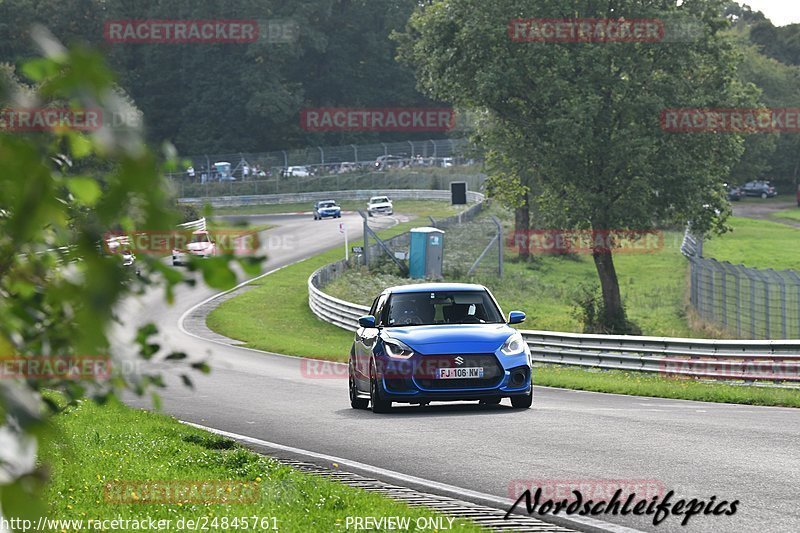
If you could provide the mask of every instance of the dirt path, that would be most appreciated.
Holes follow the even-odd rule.
[[[773,212],[794,208],[800,209],[794,200],[784,200],[751,198],[736,202],[732,202],[733,212],[734,216],[773,221],[797,228],[800,228],[800,222],[783,219],[771,216]]]

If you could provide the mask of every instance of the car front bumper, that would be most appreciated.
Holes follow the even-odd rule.
[[[398,364],[398,360],[383,356],[376,357],[381,397],[387,400],[400,403],[415,403],[431,401],[445,401],[478,400],[488,398],[522,396],[530,394],[532,385],[532,369],[529,356],[525,353],[510,356],[485,353],[487,354],[462,354],[466,360],[463,366],[479,365],[484,368],[485,379],[438,379],[433,375],[436,368],[446,367],[454,368],[448,358],[456,356],[429,356],[417,354],[405,363]],[[426,363],[426,359],[436,361],[431,365]]]

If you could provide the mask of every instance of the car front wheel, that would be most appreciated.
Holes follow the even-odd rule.
[[[761,198],[764,199],[766,199],[768,197],[767,193],[763,192],[761,194]]]
[[[370,400],[372,407],[372,413],[388,413],[391,409],[391,401],[387,401],[381,398],[377,380],[377,375],[374,363],[372,361],[370,369]]]

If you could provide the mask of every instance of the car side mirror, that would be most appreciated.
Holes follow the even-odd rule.
[[[360,327],[365,328],[375,328],[376,324],[376,320],[374,316],[370,315],[359,317],[358,322]]]
[[[509,314],[508,323],[509,325],[516,324],[524,322],[526,318],[526,313],[519,311],[511,311]]]

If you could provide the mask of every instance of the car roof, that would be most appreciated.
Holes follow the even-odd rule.
[[[385,195],[381,196],[376,196],[370,197],[370,202],[371,200],[382,199],[387,199],[389,198]]]
[[[326,203],[336,203],[335,200],[330,200],[331,199],[327,200],[321,200],[317,201],[317,204]]]
[[[434,291],[487,291],[486,287],[478,284],[460,283],[421,283],[419,284],[410,284],[397,286],[386,289],[384,292],[395,294],[404,293],[429,292]]]

